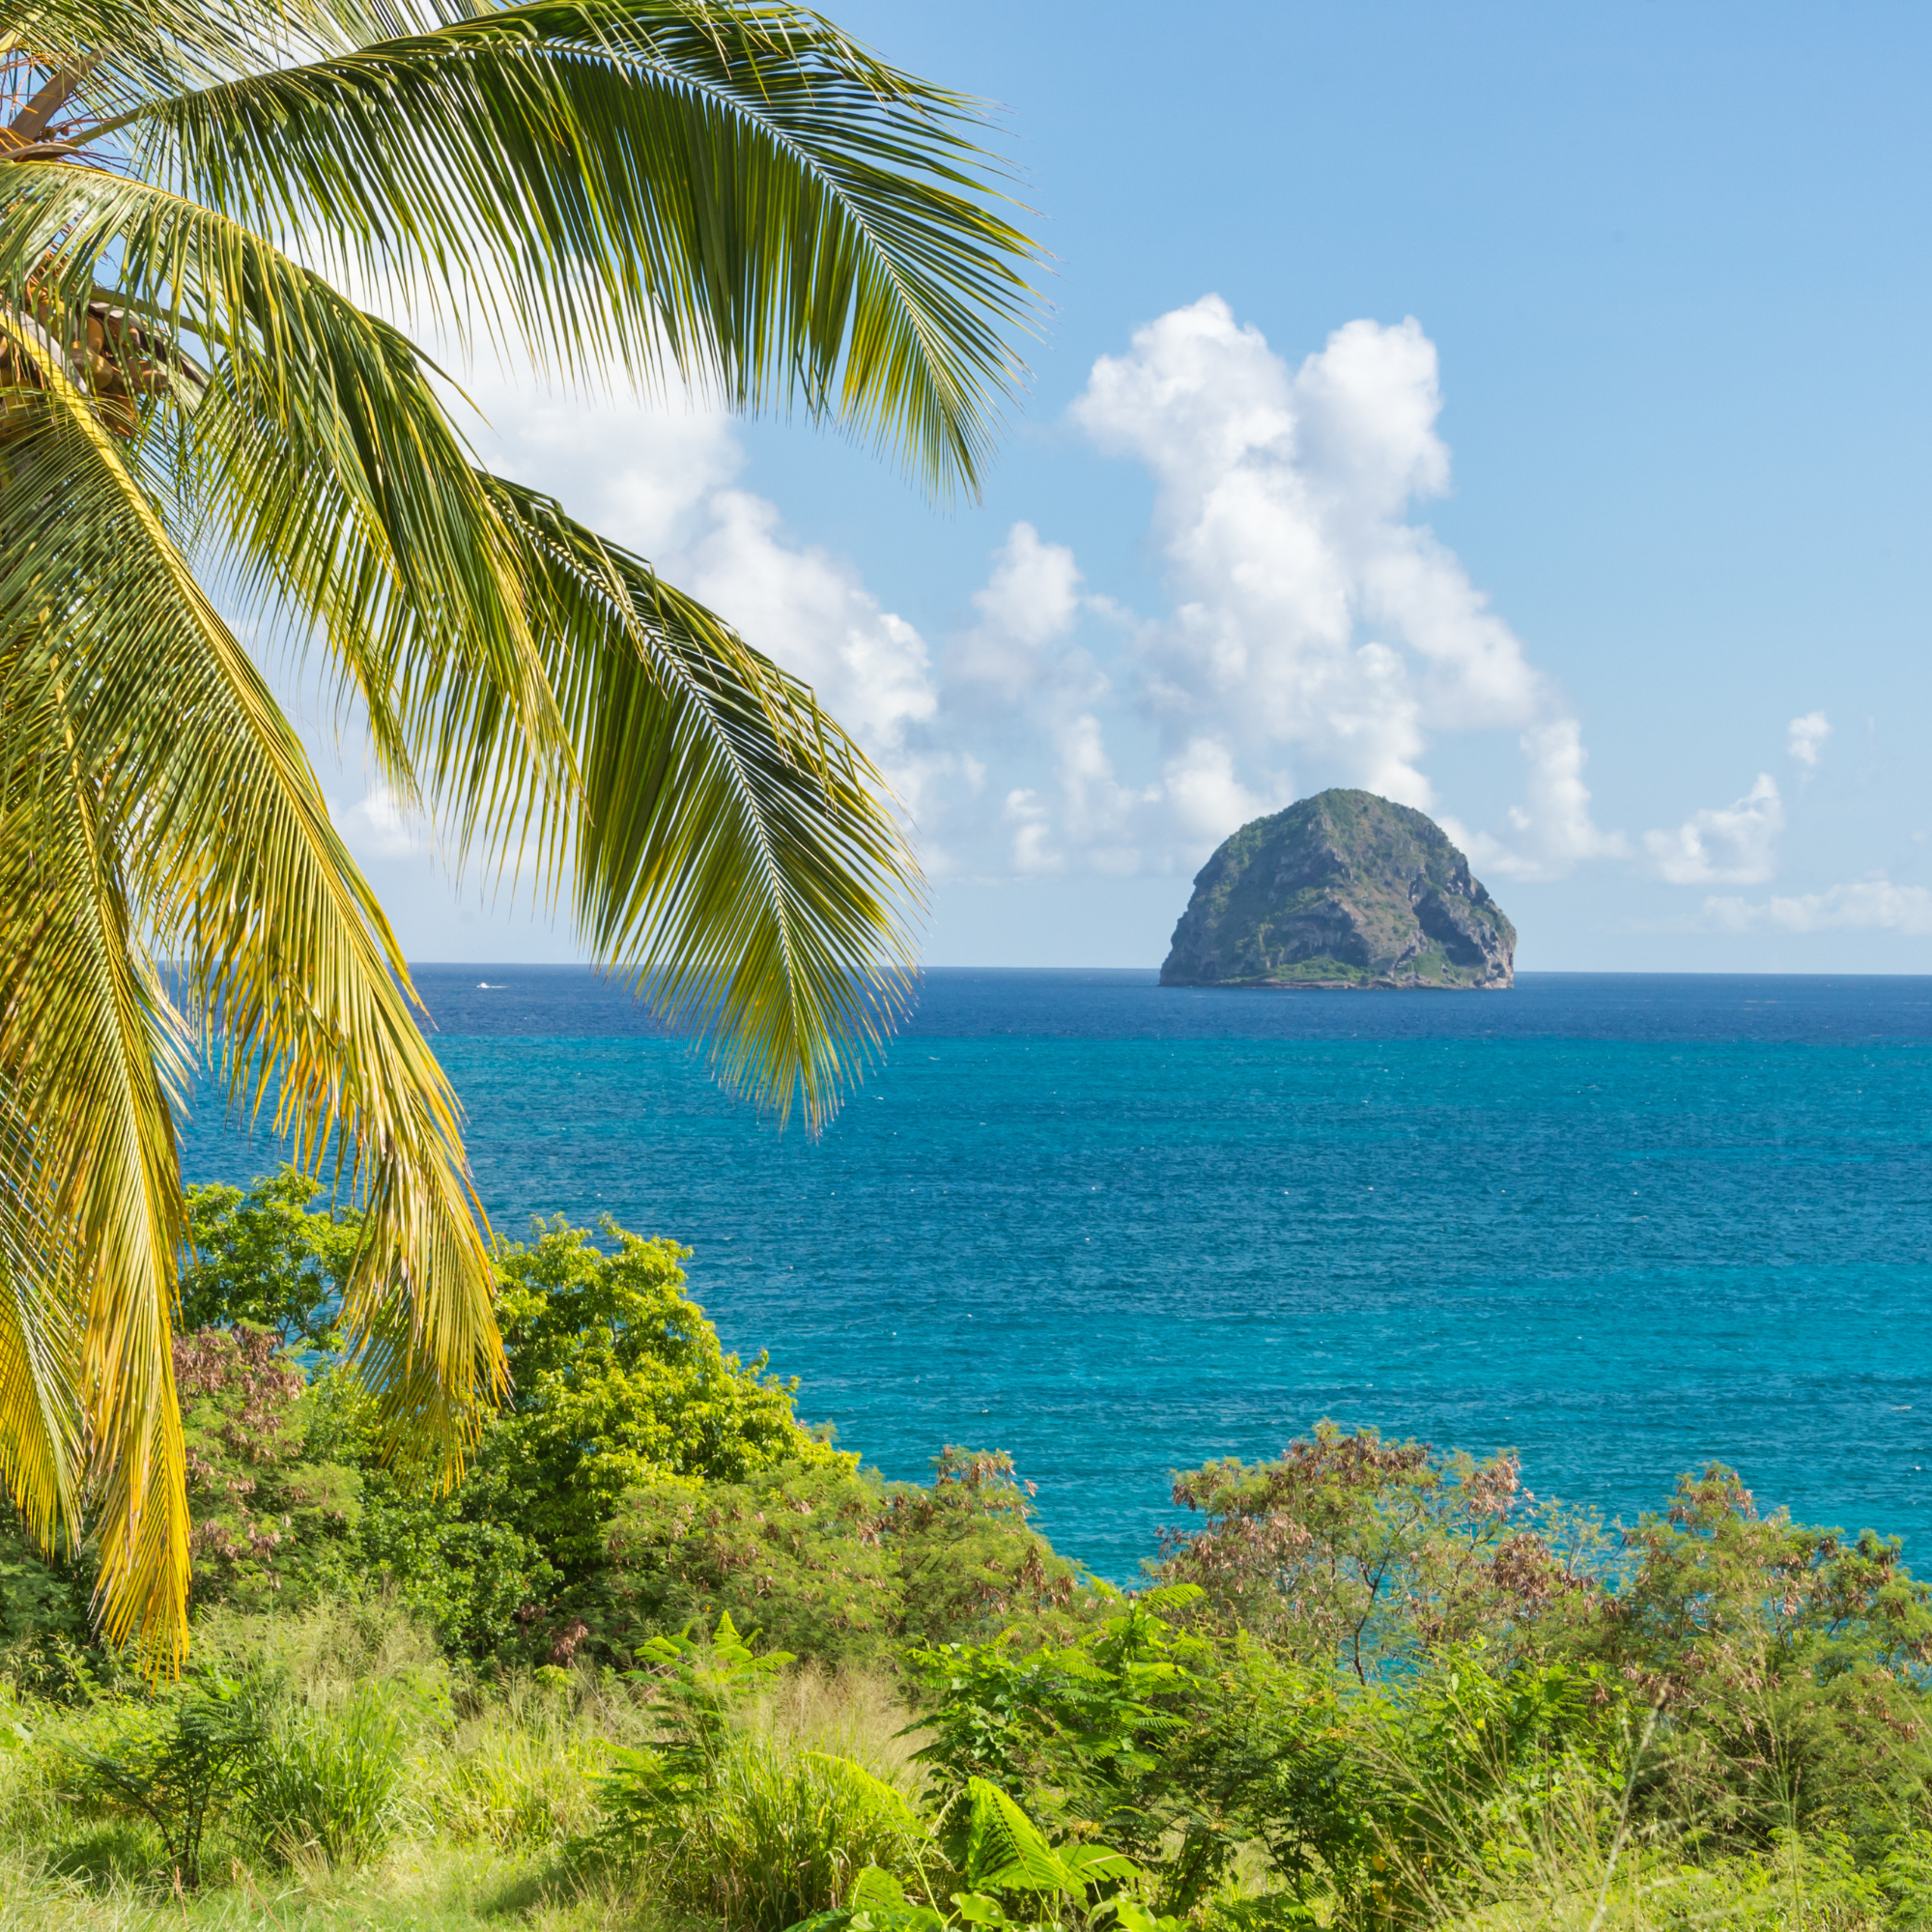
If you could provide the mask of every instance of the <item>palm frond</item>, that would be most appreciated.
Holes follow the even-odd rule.
[[[230,222],[138,184],[71,181],[73,170],[28,169],[39,203],[0,257],[0,276],[26,274],[42,239],[64,238],[39,286],[59,286],[69,309],[94,287],[112,241],[146,313],[171,289],[167,327],[212,348],[212,370],[191,412],[192,448],[182,460],[254,575],[294,613],[321,621],[367,704],[393,782],[455,802],[459,844],[479,826],[542,887],[574,866],[580,924],[598,957],[622,967],[667,1016],[708,1033],[721,1075],[783,1113],[796,1094],[811,1125],[819,1124],[901,1009],[919,878],[870,764],[800,686],[649,569],[535,497],[470,469],[408,343]],[[392,505],[387,479],[407,469],[413,488]],[[538,815],[536,838],[504,838]]]
[[[109,787],[75,725],[83,693],[71,668],[39,631],[10,625],[17,644],[7,655],[10,725],[4,779],[5,822],[0,847],[8,943],[0,1002],[0,1052],[20,1196],[12,1213],[35,1215],[53,1236],[41,1252],[42,1289],[62,1287],[85,1312],[73,1380],[85,1419],[100,1548],[100,1596],[106,1632],[116,1641],[137,1633],[144,1649],[171,1659],[185,1646],[188,1561],[184,1452],[172,1376],[170,1314],[181,1228],[178,1157],[166,1077],[184,1071],[180,1041],[164,998],[139,959]],[[64,1391],[43,1348],[61,1335],[43,1316],[38,1467],[22,1467],[28,1514],[46,1542],[71,1509],[72,1478],[58,1467],[74,1431],[57,1407]]]
[[[389,1417],[400,1438],[438,1438],[457,1463],[502,1374],[487,1253],[462,1166],[456,1101],[412,1018],[400,949],[332,826],[298,742],[246,655],[211,606],[135,469],[58,366],[41,365],[53,421],[12,447],[0,475],[0,529],[14,529],[53,498],[62,510],[61,544],[6,546],[0,624],[49,630],[54,656],[79,701],[64,733],[78,770],[96,774],[127,896],[142,908],[157,948],[178,959],[194,1016],[237,1103],[253,1113],[272,1099],[275,1125],[309,1164],[333,1151],[364,1197],[369,1218],[345,1314],[367,1357],[384,1376]],[[166,1564],[177,1563],[185,1587],[185,1516],[178,1479],[169,1491],[179,1522],[128,1501],[128,1532],[105,1579],[110,1621],[140,1601],[151,1628],[178,1633],[182,1602],[166,1585]],[[152,1154],[167,1228],[156,1240],[158,1344],[165,1362],[166,1308],[179,1228],[179,1183],[171,1134]],[[111,1482],[153,1463],[118,1408],[99,1421]],[[89,1317],[90,1364],[147,1360],[111,1307]],[[83,1240],[108,1281],[125,1282],[132,1261],[83,1216]],[[81,1081],[45,1119],[86,1124],[91,1087]],[[34,346],[14,323],[15,352]]]
[[[571,521],[553,500],[497,479],[494,483],[507,520],[522,531],[551,627],[541,641],[582,776],[581,793],[551,841],[574,857],[578,922],[599,958],[618,965],[661,1014],[710,1037],[713,1065],[726,1083],[785,1115],[795,1094],[814,1131],[903,1009],[912,959],[909,918],[921,902],[922,881],[875,768],[801,684],[744,643],[717,616],[659,579],[649,565]]]
[[[470,10],[443,23],[423,7],[424,31],[373,40],[344,54],[156,100],[108,128],[133,145],[141,170],[269,235],[297,236],[326,269],[514,334],[533,356],[566,376],[601,380],[612,362],[639,380],[665,367],[742,407],[794,398],[902,455],[937,487],[976,489],[1002,403],[1025,378],[1009,336],[1033,318],[1036,247],[990,204],[997,166],[977,139],[986,125],[980,104],[887,67],[814,14],[788,6],[708,4],[708,0],[537,0],[537,4]]]
[[[512,546],[432,383],[433,370],[399,331],[348,302],[318,276],[228,217],[144,184],[73,167],[24,163],[8,174],[14,196],[0,237],[0,282],[22,309],[47,315],[58,347],[73,332],[73,319],[110,276],[112,297],[170,344],[190,338],[213,366],[170,387],[161,424],[149,435],[148,463],[169,466],[172,497],[194,506],[217,573],[232,580],[243,604],[301,642],[317,630],[363,708],[386,778],[407,797],[430,789],[452,814],[458,848],[479,834],[500,839],[542,782],[568,785],[569,753],[529,632]]]
[[[40,1184],[32,1136],[10,1106],[0,1124],[0,1489],[15,1503],[31,1534],[43,1548],[78,1545],[82,1528],[80,1483],[86,1439],[80,1389],[84,1263],[71,1225],[53,1219]]]

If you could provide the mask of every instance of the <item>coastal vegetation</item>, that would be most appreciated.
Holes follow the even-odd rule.
[[[1932,1912],[1932,1601],[1889,1540],[1792,1523],[1719,1465],[1685,1475],[1656,1514],[1621,1525],[1536,1499],[1507,1452],[1478,1457],[1322,1424],[1269,1462],[1214,1463],[1175,1477],[1176,1522],[1130,1590],[1090,1577],[1038,1534],[1026,1484],[998,1452],[943,1449],[926,1483],[888,1483],[798,1415],[795,1388],[727,1351],[685,1290],[674,1243],[546,1222],[492,1257],[513,1380],[461,1483],[441,1489],[435,1461],[385,1458],[373,1398],[348,1374],[334,1310],[360,1234],[294,1173],[189,1193],[191,1329],[173,1344],[191,1481],[194,1646],[181,1676],[156,1682],[90,1617],[94,1551],[50,1557],[20,1528],[0,1543],[0,1926],[609,1926],[881,1932],[1056,1925],[1071,1932],[1309,1932],[1919,1925]]]
[[[812,13],[747,0],[34,0],[9,9],[0,70],[0,1479],[43,1549],[87,1548],[107,1630],[169,1671],[185,1653],[191,1542],[214,1535],[188,1498],[218,1467],[197,1427],[254,1440],[266,1490],[308,1464],[348,1470],[365,1439],[459,1474],[506,1382],[488,1236],[467,1176],[457,1100],[423,1037],[406,961],[264,669],[281,654],[368,743],[373,775],[452,864],[566,904],[586,952],[673,1021],[707,1037],[719,1076],[770,1107],[822,1121],[901,1005],[919,874],[879,774],[806,686],[560,504],[489,469],[466,441],[441,371],[398,318],[452,355],[474,345],[560,380],[802,411],[880,445],[939,493],[974,488],[1018,364],[1036,250],[1007,220],[978,105],[886,66]],[[173,1347],[184,1210],[173,1108],[198,1065],[227,1100],[338,1174],[361,1208],[354,1248],[330,1252],[343,1383],[259,1440],[284,1372],[251,1341]],[[469,1535],[470,1615],[516,1562],[582,1563],[525,1523]],[[278,1582],[281,1544],[237,1537],[209,1546],[242,1584]],[[343,1511],[316,1501],[288,1533],[321,1551]],[[421,1537],[468,1535],[426,1502]]]

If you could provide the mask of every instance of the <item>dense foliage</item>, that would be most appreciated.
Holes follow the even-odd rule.
[[[435,1633],[453,1657],[562,1664],[580,1651],[622,1662],[638,1640],[733,1609],[799,1652],[832,1662],[882,1658],[899,1639],[992,1629],[1015,1609],[1042,1616],[1072,1604],[1080,1576],[1029,1528],[1026,1496],[1004,1456],[945,1451],[930,1488],[887,1485],[798,1422],[792,1384],[724,1352],[702,1310],[683,1293],[682,1248],[604,1224],[599,1241],[558,1219],[497,1250],[498,1310],[513,1382],[461,1484],[444,1492],[434,1468],[387,1459],[374,1403],[327,1347],[356,1227],[352,1215],[313,1209],[314,1184],[288,1169],[244,1191],[216,1185],[190,1190],[192,1327],[173,1344],[188,1455],[197,1607],[299,1606],[321,1599],[389,1602]],[[47,1561],[15,1530],[0,1548],[0,1641],[39,1682],[88,1636],[86,1561]]]
[[[192,1197],[198,1326],[175,1345],[192,1482],[199,1646],[188,1676],[155,1689],[93,1634],[84,1548],[63,1567],[14,1537],[0,1562],[0,1815],[32,1855],[21,1882],[216,1889],[266,1870],[399,1872],[433,1844],[509,1861],[536,1914],[567,1920],[578,1898],[652,1924],[884,1932],[1051,1925],[1095,1932],[1527,1925],[1916,1925],[1932,1915],[1932,1598],[1890,1543],[1766,1517],[1728,1468],[1685,1475],[1662,1511],[1625,1528],[1540,1504],[1507,1453],[1481,1459],[1322,1425],[1269,1463],[1216,1463],[1175,1478],[1180,1521],[1125,1596],[1058,1556],[1032,1524],[1029,1490],[1000,1453],[945,1449],[926,1485],[889,1484],[797,1420],[793,1386],[728,1353],[685,1290],[675,1244],[551,1221],[494,1258],[514,1383],[463,1483],[440,1492],[432,1468],[384,1461],[369,1399],[331,1348],[342,1256],[355,1232],[288,1175]]]

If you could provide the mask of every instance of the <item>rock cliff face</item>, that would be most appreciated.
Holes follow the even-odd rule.
[[[1332,788],[1245,826],[1225,841],[1200,872],[1161,973],[1163,986],[1502,989],[1512,985],[1516,928],[1470,872],[1466,859],[1426,814],[1363,791]]]

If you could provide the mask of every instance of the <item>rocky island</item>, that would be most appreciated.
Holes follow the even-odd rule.
[[[1515,927],[1470,870],[1466,858],[1427,814],[1359,789],[1329,789],[1241,827],[1217,849],[1198,875],[1159,978],[1162,986],[1502,989],[1512,985]]]

